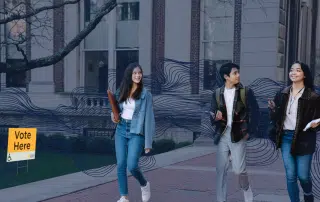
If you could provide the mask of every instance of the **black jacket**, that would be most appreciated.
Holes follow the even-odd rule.
[[[253,92],[250,88],[247,88],[246,99],[246,106],[242,103],[240,95],[240,89],[244,88],[241,83],[236,86],[235,96],[233,104],[233,119],[231,133],[231,138],[233,143],[239,142],[247,134],[252,135],[258,131],[259,118],[260,114],[259,111],[259,107]],[[216,114],[219,109],[222,113],[223,119],[219,121],[215,121],[212,116],[210,116],[211,122],[213,126],[216,126],[216,132],[218,137],[224,134],[227,124],[227,111],[224,96],[224,92],[225,86],[220,87],[220,106],[217,106],[216,97],[214,91],[213,94],[211,104],[211,111]]]
[[[320,127],[313,129],[311,128],[306,131],[302,131],[308,123],[313,120],[320,118],[320,96],[311,89],[307,87],[298,101],[297,122],[291,147],[291,155],[304,155],[311,154],[315,151],[316,143],[316,133],[320,128]],[[281,147],[281,143],[283,132],[284,122],[289,99],[290,97],[290,90],[291,86],[289,86],[277,93],[274,99],[275,106],[275,111],[270,111],[270,118],[273,124],[269,135],[271,139],[275,141],[277,149]]]

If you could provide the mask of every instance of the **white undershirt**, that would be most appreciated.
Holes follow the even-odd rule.
[[[227,110],[227,126],[231,127],[232,123],[232,117],[233,105],[235,93],[235,88],[233,88],[229,89],[225,87],[224,94],[225,101]]]
[[[133,115],[135,108],[135,100],[131,98],[130,98],[125,102],[123,102],[123,110],[121,116],[124,119],[128,120],[132,120]]]
[[[295,99],[292,99],[292,96],[290,92],[290,98],[289,96],[288,104],[286,114],[284,122],[284,130],[295,130],[296,126],[297,116],[298,104],[298,100],[302,95],[304,91],[304,89],[298,94],[297,94]],[[290,107],[291,104],[291,109]]]

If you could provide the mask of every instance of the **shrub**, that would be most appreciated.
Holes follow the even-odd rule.
[[[108,139],[110,138],[100,137],[91,137],[87,139],[87,151],[90,153],[108,154],[115,154],[115,149],[114,140]]]
[[[75,137],[70,137],[69,140],[71,146],[71,150],[74,152],[78,153],[87,152],[86,138],[82,136],[79,136]]]
[[[48,137],[45,135],[41,133],[39,133],[38,135],[37,133],[36,145],[36,149],[37,151],[41,151],[48,150],[47,146],[48,142]]]
[[[36,150],[45,151],[67,152],[82,153],[93,153],[100,154],[115,155],[115,145],[114,140],[107,137],[88,137],[84,136],[68,137],[59,133],[48,136],[43,135],[45,134],[37,134],[37,146]],[[153,141],[153,148],[151,153],[147,155],[153,155],[163,153],[179,148],[186,146],[191,144],[191,142],[181,142],[177,144],[171,139],[161,139],[163,140]],[[4,151],[6,147],[7,143],[7,136],[1,134],[0,139],[0,144]],[[142,155],[146,155],[144,151],[143,149]]]
[[[51,135],[47,137],[47,145],[46,143],[47,149],[55,151],[62,151],[60,152],[67,151],[71,151],[72,145],[71,146],[70,141],[68,141],[65,135],[58,133]]]
[[[175,149],[175,142],[173,140],[169,139],[161,139],[163,140],[159,140],[155,142],[153,142],[153,154],[155,154],[164,153],[172,150]]]
[[[8,134],[2,133],[0,133],[0,151],[5,152],[7,151],[8,141]]]

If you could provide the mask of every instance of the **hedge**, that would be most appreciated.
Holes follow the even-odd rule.
[[[89,153],[102,154],[115,155],[115,147],[114,140],[107,137],[84,137],[86,136],[67,137],[62,134],[57,133],[52,135],[48,136],[42,134],[38,134],[37,136],[36,151],[53,151],[57,152],[80,153]],[[152,152],[148,155],[152,155],[167,152],[191,144],[190,142],[184,142],[176,144],[173,140],[167,139],[164,139],[153,142],[153,147]],[[0,146],[2,151],[6,152],[7,148],[8,134],[0,134]]]

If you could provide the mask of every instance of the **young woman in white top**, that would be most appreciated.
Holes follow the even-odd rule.
[[[271,139],[276,143],[277,148],[281,149],[282,156],[286,173],[287,187],[291,202],[300,202],[299,195],[299,190],[297,180],[298,178],[304,193],[304,202],[314,202],[314,197],[312,193],[312,183],[310,174],[312,158],[315,151],[316,143],[316,133],[319,129],[320,124],[314,123],[308,130],[304,131],[307,124],[313,120],[320,118],[320,97],[314,90],[313,79],[309,68],[306,64],[299,62],[295,62],[290,69],[289,77],[292,83],[292,84],[276,94],[274,101],[270,100],[269,104],[271,119],[274,124],[270,134]]]
[[[144,89],[142,80],[143,74],[141,66],[137,63],[129,64],[124,73],[124,77],[120,86],[115,95],[119,105],[121,117],[116,129],[115,138],[115,143],[117,163],[117,170],[119,189],[121,197],[117,202],[129,202],[128,191],[127,167],[134,178],[138,181],[141,187],[142,195],[142,202],[148,202],[151,196],[150,187],[150,183],[146,181],[139,167],[139,159],[144,148],[145,153],[149,153],[152,148],[152,140],[155,133],[155,121],[151,94],[145,87]],[[115,122],[113,114],[112,115],[112,121]]]

